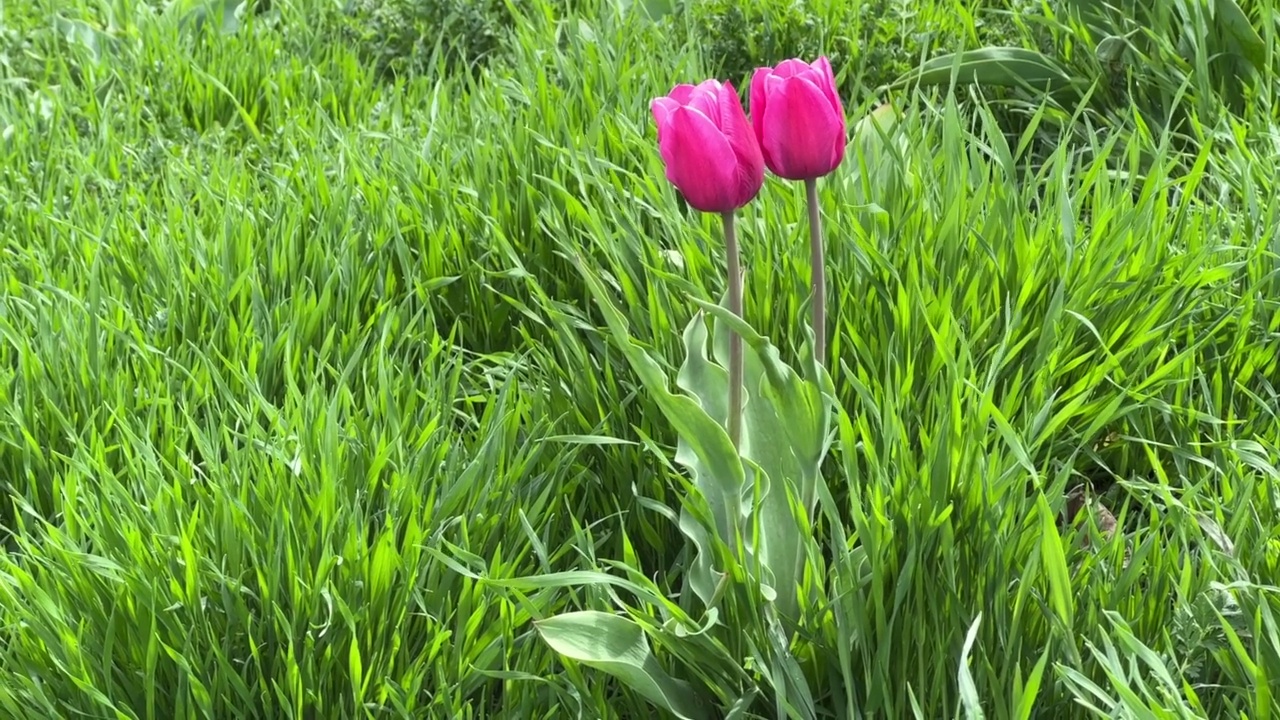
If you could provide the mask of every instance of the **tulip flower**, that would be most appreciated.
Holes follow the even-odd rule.
[[[764,162],[757,139],[748,121],[732,84],[709,79],[695,86],[686,84],[677,85],[667,96],[653,99],[651,108],[657,128],[659,151],[666,168],[666,176],[694,209],[721,214],[724,226],[728,271],[728,310],[739,317],[743,315],[742,274],[735,228],[735,212],[756,197],[763,184]],[[730,336],[727,434],[735,447],[739,444],[741,431],[743,360],[742,339],[735,331]]]
[[[757,68],[751,81],[750,100],[753,128],[768,168],[779,177],[792,180],[807,180],[827,175],[843,162],[846,143],[846,123],[842,104],[837,93],[832,68],[826,56],[810,64],[798,59],[786,60],[774,68]]]
[[[809,215],[813,304],[812,308],[815,358],[821,363],[825,354],[825,272],[816,179],[832,172],[843,161],[847,140],[844,110],[836,89],[833,70],[827,57],[821,57],[811,64],[798,59],[787,60],[772,68],[758,68],[752,78],[750,93],[752,124],[767,167],[781,178],[805,181]]]
[[[651,109],[656,123],[660,153],[666,167],[666,177],[681,193],[692,207],[704,212],[724,213],[734,211],[754,199],[763,184],[764,164],[760,148],[732,85],[709,79],[696,86],[685,84],[677,85],[667,96],[653,99]]]

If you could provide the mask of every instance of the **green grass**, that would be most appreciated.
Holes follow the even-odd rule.
[[[676,603],[687,551],[677,527],[653,507],[679,507],[683,485],[670,457],[676,439],[614,343],[571,258],[580,253],[606,281],[637,339],[674,368],[695,297],[723,292],[718,222],[687,210],[663,178],[647,102],[676,84],[711,75],[698,40],[672,47],[669,31],[592,3],[522,5],[504,52],[464,73],[442,56],[393,81],[378,73],[330,3],[281,1],[233,35],[196,38],[138,4],[116,3],[116,44],[65,42],[52,13],[106,27],[105,3],[0,3],[0,665],[0,716],[9,718],[658,717],[640,696],[591,669],[564,661],[539,639],[532,621],[581,608],[648,618],[658,659],[723,713],[742,697],[739,717],[777,717],[778,681],[749,639],[767,637],[764,619],[738,615],[719,649],[661,626]],[[899,151],[862,170],[855,155],[821,185],[828,239],[832,374],[843,412],[825,476],[834,498],[815,523],[827,606],[790,646],[818,717],[972,717],[975,701],[989,717],[1274,718],[1280,686],[1280,310],[1280,129],[1264,97],[1206,127],[1197,151],[1161,132],[1099,133],[1029,150],[982,103],[963,92],[894,96],[906,111]],[[796,358],[808,279],[802,190],[773,178],[741,217],[748,320]],[[1086,482],[1119,519],[1121,533],[1104,540],[1088,520],[1058,527],[1067,489]],[[591,581],[568,587],[540,576],[571,571],[608,571],[642,593]],[[855,122],[882,99],[869,93],[844,99]],[[873,52],[843,76],[872,75]],[[954,3],[937,0],[921,14],[940,18]]]

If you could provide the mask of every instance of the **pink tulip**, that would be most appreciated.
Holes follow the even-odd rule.
[[[682,194],[691,206],[703,212],[730,213],[747,204],[757,195],[763,183],[764,165],[759,145],[732,85],[709,79],[696,86],[685,84],[677,85],[667,96],[653,99],[651,109],[656,123],[660,153],[665,165],[667,178]]]
[[[775,175],[792,180],[809,180],[829,174],[843,161],[846,143],[846,124],[843,107],[836,90],[833,72],[828,58],[821,57],[811,65],[799,59],[786,60],[773,68],[758,68],[753,75],[750,92],[751,120],[767,166]]]

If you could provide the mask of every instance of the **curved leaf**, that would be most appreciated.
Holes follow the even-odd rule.
[[[807,525],[812,522],[821,465],[830,447],[833,390],[827,371],[808,358],[812,374],[819,382],[806,381],[782,360],[775,345],[725,308],[695,298],[694,302],[715,319],[715,354],[721,363],[727,363],[729,339],[733,331],[742,337],[747,350],[744,354],[744,382],[749,401],[744,404],[741,455],[749,472],[760,480],[760,504],[758,508],[759,546],[755,549],[770,577],[760,578],[774,589],[779,615],[793,621],[801,612],[800,589],[809,538]],[[754,484],[749,483],[742,492],[754,494]],[[751,502],[750,494],[743,501]]]
[[[1234,40],[1237,45],[1236,51],[1246,59],[1256,71],[1262,72],[1267,67],[1267,45],[1251,22],[1247,14],[1235,0],[1217,0],[1211,6],[1214,12],[1214,18],[1221,32]]]
[[[652,394],[666,420],[672,424],[679,439],[675,460],[689,470],[692,481],[711,513],[713,527],[707,528],[684,509],[678,526],[697,548],[696,560],[688,575],[691,589],[710,608],[721,574],[714,566],[712,530],[727,544],[734,545],[742,524],[742,488],[747,485],[748,473],[728,436],[724,421],[709,414],[708,403],[697,396],[669,391],[667,376],[658,363],[639,347],[629,335],[625,318],[609,299],[601,281],[579,257],[575,261],[589,289],[603,313],[614,338],[647,390]],[[686,330],[686,341],[696,347],[698,342],[696,326]],[[693,323],[702,322],[695,316]]]
[[[1058,63],[1042,53],[1018,47],[987,47],[933,58],[895,81],[891,87],[915,83],[921,85],[949,85],[954,77],[956,83],[1006,87],[1035,90],[1053,95],[1077,95],[1086,83],[1073,77]]]
[[[572,660],[614,676],[654,704],[685,720],[693,720],[707,716],[699,698],[688,684],[670,677],[652,654],[642,628],[637,623],[621,616],[595,611],[568,612],[535,622],[536,631],[554,651]]]

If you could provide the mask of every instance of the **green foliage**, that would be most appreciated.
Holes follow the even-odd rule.
[[[696,301],[701,307],[684,331],[685,358],[676,382],[682,392],[673,393],[659,364],[632,341],[624,319],[590,269],[580,266],[614,338],[679,438],[675,460],[687,470],[691,481],[678,522],[695,555],[685,571],[684,598],[697,597],[704,625],[694,632],[715,640],[737,665],[748,666],[759,659],[757,647],[765,647],[766,662],[780,672],[766,679],[768,695],[798,703],[806,718],[814,715],[813,693],[798,663],[778,636],[799,629],[816,629],[813,608],[827,605],[822,589],[809,577],[820,550],[810,536],[817,496],[830,497],[819,470],[830,445],[833,389],[825,370],[810,356],[806,381],[780,360],[777,348],[722,305]],[[560,654],[612,674],[655,704],[685,719],[704,706],[717,688],[700,685],[698,692],[666,675],[651,656],[640,624],[611,614],[565,613],[538,624],[543,639]],[[737,333],[745,345],[744,400],[741,444],[736,448],[728,436],[726,360],[731,332]],[[716,622],[720,618],[764,616],[748,630]],[[743,699],[762,695],[761,688],[736,687]],[[696,662],[681,673],[692,676],[703,662]]]
[[[810,355],[805,380],[780,360],[776,346],[721,306],[695,301],[714,318],[712,334],[703,313],[696,314],[684,331],[685,358],[676,381],[682,393],[672,393],[659,365],[632,344],[624,319],[585,268],[592,293],[604,312],[614,337],[679,438],[675,460],[688,470],[694,488],[679,524],[695,547],[696,557],[688,575],[688,587],[708,609],[715,608],[720,584],[734,572],[724,562],[740,567],[752,583],[761,584],[779,616],[788,623],[798,623],[809,600],[800,596],[807,549],[805,543],[821,481],[819,470],[830,445],[831,381]],[[737,332],[746,346],[741,445],[735,449],[727,431],[727,362],[730,332]],[[720,556],[727,549],[732,560]]]
[[[893,87],[971,85],[990,95],[1017,98],[1023,112],[1004,114],[1003,123],[1016,136],[1029,128],[1025,119],[1047,103],[1056,111],[1047,117],[1060,131],[1063,125],[1079,144],[1086,147],[1100,126],[1130,140],[1132,133],[1168,133],[1177,147],[1191,158],[1211,135],[1205,128],[1218,126],[1227,114],[1242,114],[1250,104],[1269,107],[1278,65],[1261,33],[1274,34],[1264,21],[1266,1],[1249,14],[1234,0],[1199,0],[1171,3],[1127,2],[1112,3],[1095,0],[1063,0],[1026,8],[1017,22],[1027,29],[1026,40],[1034,40],[1040,51],[991,45],[937,55],[896,79]]]
[[[499,51],[515,22],[505,0],[348,0],[341,22],[349,41],[358,46],[360,57],[380,75],[394,77],[428,74],[440,57],[449,68],[466,67],[488,62]]]
[[[1059,34],[1070,33],[1074,42],[1097,49],[1098,59],[1110,73],[1121,69],[1129,81],[1123,101],[1131,100],[1153,119],[1163,120],[1170,115],[1171,127],[1180,133],[1189,115],[1178,112],[1184,108],[1210,119],[1220,107],[1236,112],[1243,111],[1247,89],[1274,77],[1276,60],[1268,56],[1267,47],[1251,19],[1234,0],[1201,0],[1179,3],[1118,2],[1105,4],[1094,0],[1063,0],[1059,11],[1068,22]],[[1104,42],[1113,44],[1115,50],[1103,52]],[[1188,103],[1179,102],[1185,93]]]
[[[948,18],[922,14],[917,3],[900,0],[872,0],[856,4],[857,14],[844,22],[852,26],[843,31],[848,32],[849,54],[859,67],[865,68],[868,74],[863,81],[868,88],[878,87],[915,64],[930,44],[949,44],[958,41],[957,27],[948,22]]]
[[[682,720],[693,720],[705,716],[706,709],[687,685],[670,677],[659,664],[651,652],[642,628],[636,623],[616,615],[591,611],[561,614],[535,623],[539,634],[555,651],[570,659],[614,675],[654,704]]]
[[[730,79],[738,87],[746,88],[754,69],[761,66],[772,65],[792,57],[815,57],[823,52],[834,52],[823,43],[829,32],[823,26],[823,21],[804,0],[736,2],[732,0],[709,0],[689,4],[693,34],[699,41],[718,76]],[[839,62],[844,59],[837,55],[832,62]]]
[[[888,83],[910,70],[933,48],[946,48],[982,40],[1000,45],[1021,38],[1017,30],[985,3],[965,3],[964,15],[958,15],[949,4],[925,5],[904,0],[875,0],[853,4],[831,0],[753,0],[746,2],[707,0],[687,4],[690,30],[717,76],[746,82],[756,67],[771,65],[792,57],[812,58],[825,53],[836,67],[848,71],[841,84],[845,97],[854,98]],[[966,15],[973,24],[962,22]]]

